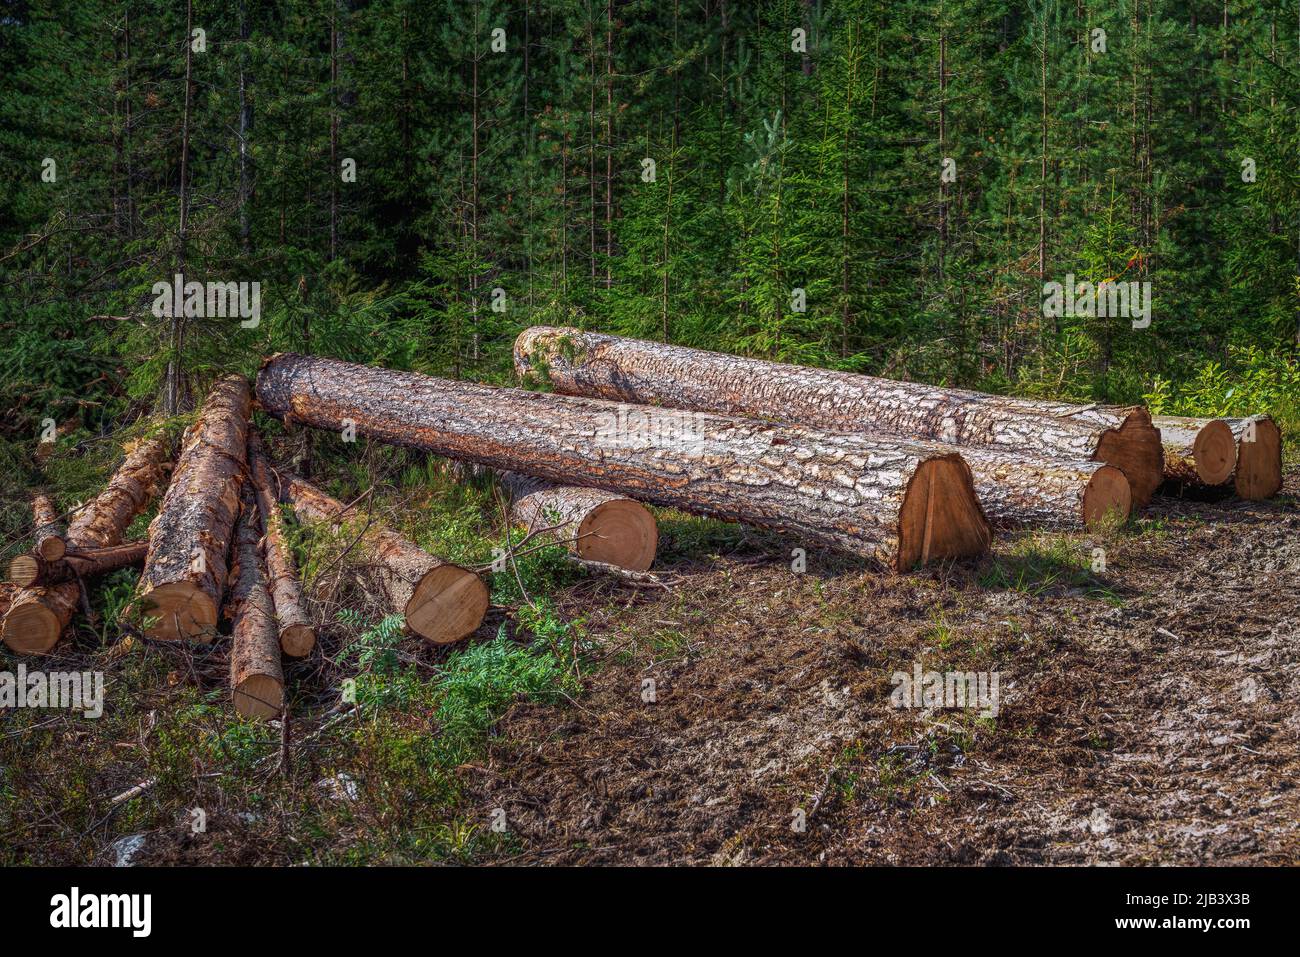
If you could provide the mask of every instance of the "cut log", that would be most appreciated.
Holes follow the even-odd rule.
[[[281,713],[284,703],[284,680],[280,657],[281,649],[273,607],[258,553],[258,508],[247,485],[243,489],[241,514],[238,521],[232,560],[231,579],[232,586],[226,603],[225,614],[232,623],[230,665],[230,685],[234,707],[244,717],[271,718]]]
[[[250,397],[247,380],[238,374],[222,378],[214,385],[197,420],[186,431],[171,483],[150,529],[150,545],[139,588],[147,638],[207,642],[215,636],[217,617],[228,573],[227,558],[234,524],[239,508],[239,490],[245,466]]]
[[[651,567],[657,550],[658,534],[656,519],[643,504],[620,495],[579,486],[556,486],[538,479],[512,472],[504,472],[500,477],[511,498],[510,520],[530,531],[558,526],[550,536],[564,544],[579,558],[636,571],[646,571]]]
[[[1282,486],[1281,436],[1279,429],[1270,416],[1213,419],[1169,416],[1158,416],[1152,420],[1161,433],[1164,451],[1165,476],[1168,481],[1185,486],[1218,486],[1232,482],[1238,495],[1244,499],[1261,500],[1275,496]]]
[[[1119,527],[1130,519],[1133,504],[1131,484],[1119,468],[1096,461],[1072,461],[1016,455],[997,448],[967,446],[959,449],[971,469],[979,501],[992,522],[1001,527],[1032,526],[1064,531]]]
[[[1134,507],[1145,506],[1163,478],[1160,438],[1144,408],[1104,408],[1012,398],[772,362],[564,328],[535,326],[521,333],[514,345],[515,364],[522,377],[546,379],[559,393],[769,419],[834,431],[885,434],[962,446],[991,446],[1026,455],[1108,463],[1122,470],[1131,485]]]
[[[562,484],[585,485],[717,518],[776,528],[901,569],[934,559],[982,554],[989,547],[990,529],[974,493],[969,469],[960,456],[914,442],[831,433],[706,414],[653,409],[471,384],[299,355],[279,355],[265,361],[256,381],[259,403],[269,414],[336,431],[348,419],[360,434]]]
[[[61,558],[66,550],[66,532],[60,520],[58,512],[50,498],[43,494],[37,494],[33,499],[32,505],[35,528],[33,554],[47,561],[56,561]]]
[[[249,430],[249,474],[264,529],[264,551],[268,576],[268,586],[276,617],[280,646],[284,654],[294,657],[304,657],[310,653],[316,642],[315,630],[308,615],[296,567],[286,535],[279,504],[280,498],[277,478],[270,467],[259,434]]]
[[[456,642],[471,635],[481,624],[489,603],[488,589],[481,578],[472,571],[431,555],[380,523],[358,529],[359,541],[373,569],[376,581],[393,611],[404,616],[408,629],[436,645]],[[281,473],[281,492],[302,520],[337,525],[349,520],[365,522],[365,518],[298,477]]]
[[[152,440],[129,446],[125,460],[101,494],[77,513],[69,529],[68,543],[75,550],[106,548],[118,545],[134,517],[146,507],[166,469],[167,445],[161,440]],[[44,654],[54,646],[72,618],[80,597],[80,586],[74,581],[46,586],[34,586],[16,594],[2,625],[3,640],[10,649],[21,653]]]
[[[48,561],[35,554],[19,556],[10,565],[10,581],[19,587],[54,584],[73,580],[79,577],[83,579],[100,576],[123,568],[142,564],[149,544],[143,541],[67,552],[60,561]],[[21,561],[19,571],[14,571]]]

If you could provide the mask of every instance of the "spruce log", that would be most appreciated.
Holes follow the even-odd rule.
[[[148,504],[166,470],[167,446],[163,440],[148,440],[128,446],[125,460],[101,494],[77,513],[69,529],[68,544],[75,550],[107,548],[120,544],[131,522]],[[80,587],[76,581],[44,586],[32,586],[16,595],[3,622],[3,640],[11,650],[22,653],[43,654],[53,647],[70,621],[79,601]]]
[[[776,528],[901,569],[934,559],[983,554],[991,534],[974,492],[969,468],[959,455],[914,442],[829,433],[713,415],[647,408],[478,385],[291,354],[266,359],[256,381],[259,404],[271,415],[336,431],[347,418],[361,435],[564,484],[584,485],[718,518]]]
[[[530,531],[559,526],[550,536],[563,543],[579,558],[638,571],[646,571],[651,567],[657,550],[658,534],[656,519],[644,505],[621,495],[578,486],[557,486],[516,472],[503,472],[499,478],[511,496],[510,515],[512,521]]]
[[[10,566],[10,581],[19,587],[28,587],[32,585],[45,585],[100,576],[129,566],[142,564],[149,543],[142,541],[97,548],[93,548],[66,552],[63,558],[57,561],[48,561],[35,554],[20,556]],[[15,565],[21,558],[27,560],[15,574]]]
[[[232,557],[231,587],[224,612],[233,625],[230,658],[230,685],[234,707],[244,717],[271,718],[281,713],[284,703],[284,680],[280,657],[281,647],[273,607],[258,553],[258,509],[250,489],[245,484]]]
[[[276,617],[280,646],[284,654],[294,657],[304,657],[310,653],[316,642],[315,630],[308,615],[296,567],[286,535],[279,503],[280,499],[278,481],[271,468],[259,435],[251,430],[248,437],[249,474],[264,529],[264,549],[269,589]]]
[[[489,599],[488,589],[481,578],[470,570],[431,555],[380,523],[359,529],[359,541],[374,571],[376,582],[394,613],[402,614],[410,631],[436,644],[452,643],[467,637],[479,627],[487,610]],[[301,520],[336,525],[364,518],[295,475],[281,473],[281,491]]]
[[[228,573],[227,560],[234,523],[239,509],[239,489],[245,465],[250,396],[248,381],[238,374],[222,378],[214,385],[198,418],[186,432],[171,483],[150,529],[150,545],[139,587],[148,638],[208,642],[215,636],[217,619]]]
[[[514,344],[515,365],[521,376],[544,378],[562,394],[772,419],[833,431],[890,435],[962,446],[989,446],[1032,457],[1046,456],[1074,461],[1099,461],[1121,469],[1130,484],[1134,507],[1145,506],[1163,478],[1160,438],[1144,408],[1102,408],[1013,398],[759,360],[572,329],[540,326],[524,330]]]
[[[1281,433],[1270,416],[1257,416],[1242,418],[1204,418],[1157,416],[1152,421],[1160,431],[1164,450],[1165,479],[1174,483],[1187,486],[1218,486],[1232,482],[1238,495],[1244,499],[1261,500],[1275,496],[1282,484]]]
[[[61,523],[58,512],[50,498],[44,494],[36,494],[33,499],[32,506],[35,528],[33,554],[47,561],[56,561],[62,557],[66,550],[66,532]]]

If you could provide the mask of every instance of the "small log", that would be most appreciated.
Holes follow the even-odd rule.
[[[489,601],[488,589],[481,578],[470,570],[434,557],[388,528],[375,524],[361,532],[359,542],[373,566],[377,582],[394,612],[402,614],[410,631],[436,644],[452,643],[469,636],[479,627],[486,613]],[[338,525],[350,518],[360,518],[342,504],[296,476],[281,473],[281,491],[302,520]]]
[[[264,547],[269,589],[275,612],[281,649],[289,657],[304,657],[310,653],[316,642],[316,633],[309,617],[294,559],[286,537],[283,518],[279,509],[278,481],[269,465],[260,436],[250,429],[249,438],[249,472],[264,530]]]
[[[1164,472],[1166,480],[1179,485],[1212,487],[1232,483],[1237,494],[1244,499],[1263,500],[1275,496],[1282,485],[1281,433],[1270,416],[1255,416],[1243,418],[1206,418],[1157,416],[1152,421],[1160,431],[1164,453]]]
[[[226,617],[233,622],[230,661],[230,684],[234,708],[241,716],[266,719],[280,714],[284,705],[284,680],[280,657],[281,649],[272,603],[258,555],[258,510],[250,489],[246,484],[242,498],[242,508],[238,522],[231,574],[232,587],[226,602]]]
[[[125,567],[142,564],[149,543],[142,541],[98,548],[94,548],[67,552],[60,561],[48,561],[35,554],[20,556],[10,564],[10,581],[20,587],[29,587],[33,585],[47,585],[100,576]],[[26,559],[19,572],[15,573],[15,567],[21,559]]]
[[[46,494],[36,494],[33,499],[32,505],[35,529],[33,553],[46,561],[56,561],[62,557],[66,550],[66,533],[52,500]]]
[[[656,519],[643,504],[621,495],[578,486],[557,486],[516,472],[502,472],[499,478],[511,497],[510,516],[512,521],[528,530],[561,526],[550,536],[566,545],[577,558],[640,572],[647,571],[652,565],[657,548],[658,534]]]
[[[145,636],[156,639],[208,642],[215,636],[217,617],[228,575],[227,557],[239,504],[239,490],[246,461],[247,435],[251,399],[247,380],[237,374],[220,379],[213,387],[197,420],[187,429],[171,483],[150,529],[150,546],[138,590],[147,622]]]

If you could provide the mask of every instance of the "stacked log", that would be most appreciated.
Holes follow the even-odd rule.
[[[147,542],[132,542],[100,548],[91,548],[68,552],[58,561],[47,561],[36,554],[20,556],[10,564],[10,582],[21,588],[37,585],[47,585],[99,576],[127,567],[142,564],[147,550]]]
[[[989,518],[1002,525],[1034,524],[1066,530],[1127,519],[1134,504],[1159,483],[1158,438],[1139,409],[1098,421],[1065,414],[1066,406],[1043,411],[1024,406],[1023,401],[744,358],[569,329],[534,327],[519,335],[515,347],[515,365],[525,380],[541,371],[560,393],[732,415],[744,415],[841,432],[897,435],[958,445],[973,474],[977,494]],[[1150,458],[1150,468],[1138,470],[1139,482],[1109,461],[1125,462]]]
[[[974,492],[970,471],[960,455],[905,440],[830,433],[700,413],[630,408],[613,403],[491,387],[286,353],[264,361],[255,386],[260,407],[275,417],[337,431],[347,419],[359,434],[507,471],[519,471],[554,483],[588,486],[723,519],[776,528],[902,569],[939,558],[979,555],[987,551],[991,532]]]
[[[271,718],[281,713],[284,703],[284,678],[280,660],[281,646],[272,603],[258,554],[258,507],[247,484],[242,493],[242,505],[233,552],[232,587],[226,602],[226,616],[232,623],[230,662],[230,685],[234,707],[241,716],[258,718]]]
[[[1152,420],[1160,430],[1163,444],[1166,480],[1179,485],[1214,487],[1231,483],[1239,497],[1254,500],[1264,500],[1277,494],[1282,484],[1281,433],[1270,416],[1213,419],[1167,416],[1159,416]]]
[[[149,531],[149,548],[139,588],[146,623],[145,636],[157,639],[209,642],[214,636],[228,571],[226,558],[239,505],[239,489],[245,467],[250,399],[249,384],[243,376],[233,375],[219,380],[213,387],[197,420],[186,431],[172,481]]]
[[[108,548],[119,545],[132,519],[144,509],[152,498],[166,473],[168,447],[164,439],[150,439],[128,447],[125,460],[103,492],[75,515],[68,532],[68,543],[77,551]],[[55,644],[69,623],[79,601],[81,587],[74,580],[50,585],[35,585],[16,593],[3,622],[3,640],[10,649],[18,653],[40,654],[48,652]]]
[[[259,434],[250,430],[248,441],[249,475],[264,530],[263,540],[269,590],[274,610],[280,646],[284,654],[293,657],[304,657],[310,653],[316,642],[315,630],[308,615],[296,567],[288,541],[279,507],[278,479],[269,465]]]
[[[510,520],[530,531],[555,528],[550,537],[564,544],[579,558],[636,571],[646,571],[651,567],[657,550],[658,534],[656,519],[643,504],[621,495],[578,486],[558,486],[514,472],[505,472],[499,477],[510,495]]]
[[[486,585],[474,572],[431,555],[381,524],[370,523],[358,531],[358,544],[362,549],[390,608],[404,617],[407,628],[436,645],[456,642],[472,634],[480,625],[488,607],[489,597]],[[361,520],[348,507],[296,476],[281,474],[281,493],[302,520],[338,526],[348,519]]]

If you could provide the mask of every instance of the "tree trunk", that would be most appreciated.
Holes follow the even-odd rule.
[[[488,591],[482,579],[472,571],[434,557],[386,527],[366,521],[359,532],[359,541],[373,567],[377,583],[394,613],[402,614],[410,631],[436,644],[452,643],[469,636],[478,628],[487,610],[489,599]],[[281,490],[301,520],[339,525],[345,520],[361,520],[365,518],[296,476],[281,474]]]
[[[1157,416],[1152,421],[1160,431],[1163,442],[1165,477],[1168,481],[1187,486],[1217,486],[1232,482],[1238,495],[1244,499],[1263,500],[1276,495],[1282,484],[1281,436],[1279,428],[1269,416],[1212,419],[1166,416]]]
[[[120,543],[130,523],[148,504],[166,467],[167,446],[162,440],[149,440],[128,448],[126,459],[100,495],[75,516],[69,530],[68,543],[75,550],[112,547]],[[20,653],[44,654],[54,646],[72,618],[80,595],[80,586],[75,581],[45,586],[32,586],[15,595],[3,624],[3,640],[11,650]]]
[[[265,532],[264,545],[269,590],[275,613],[281,650],[290,657],[305,657],[315,645],[316,637],[306,606],[292,553],[286,538],[283,520],[279,507],[279,482],[269,464],[259,434],[249,431],[249,473]]]
[[[33,496],[32,507],[35,528],[33,554],[47,561],[56,561],[62,557],[66,550],[66,532],[60,520],[58,512],[50,498],[42,493]]]
[[[232,531],[239,508],[239,490],[245,465],[250,401],[248,382],[241,375],[223,377],[214,385],[197,420],[186,432],[172,481],[150,529],[150,546],[140,584],[140,598],[148,620],[145,635],[154,639],[209,641],[215,636],[218,613],[227,578],[227,555]]]
[[[232,586],[224,613],[233,622],[230,659],[230,686],[235,710],[244,717],[269,718],[280,715],[284,704],[284,681],[280,658],[281,650],[272,604],[258,556],[258,515],[251,491],[247,485],[243,488],[241,513],[238,521],[231,576]]]
[[[827,433],[704,414],[642,408],[471,384],[290,354],[266,360],[256,382],[259,403],[269,414],[336,431],[345,417],[355,422],[357,431],[384,441],[532,475],[559,484],[580,484],[723,519],[776,528],[902,569],[937,558],[982,554],[989,545],[989,529],[972,487],[970,471],[959,455],[912,442]]]
[[[514,472],[501,473],[501,481],[511,496],[511,520],[531,531],[559,526],[550,536],[567,545],[571,552],[580,558],[637,571],[646,571],[651,567],[657,549],[658,533],[656,520],[644,505],[626,497],[595,489],[573,486],[557,486]]]
[[[771,362],[568,329],[534,327],[519,335],[515,345],[515,365],[522,376],[542,375],[561,393],[786,421],[829,431],[898,436],[959,446],[974,475],[978,494],[989,515],[1000,522],[1047,522],[1062,528],[1079,527],[1112,510],[1125,519],[1143,491],[1159,484],[1158,436],[1143,410],[1129,410],[1127,417],[1057,405]],[[1149,460],[1154,479],[1135,480],[1130,462]],[[1127,496],[1118,487],[1119,470],[1133,487]],[[1103,470],[1094,459],[1115,467]]]
[[[8,572],[9,582],[24,589],[33,585],[47,585],[99,576],[126,567],[143,564],[148,542],[144,541],[69,552],[61,560],[49,561],[36,554],[20,555],[10,562]]]

